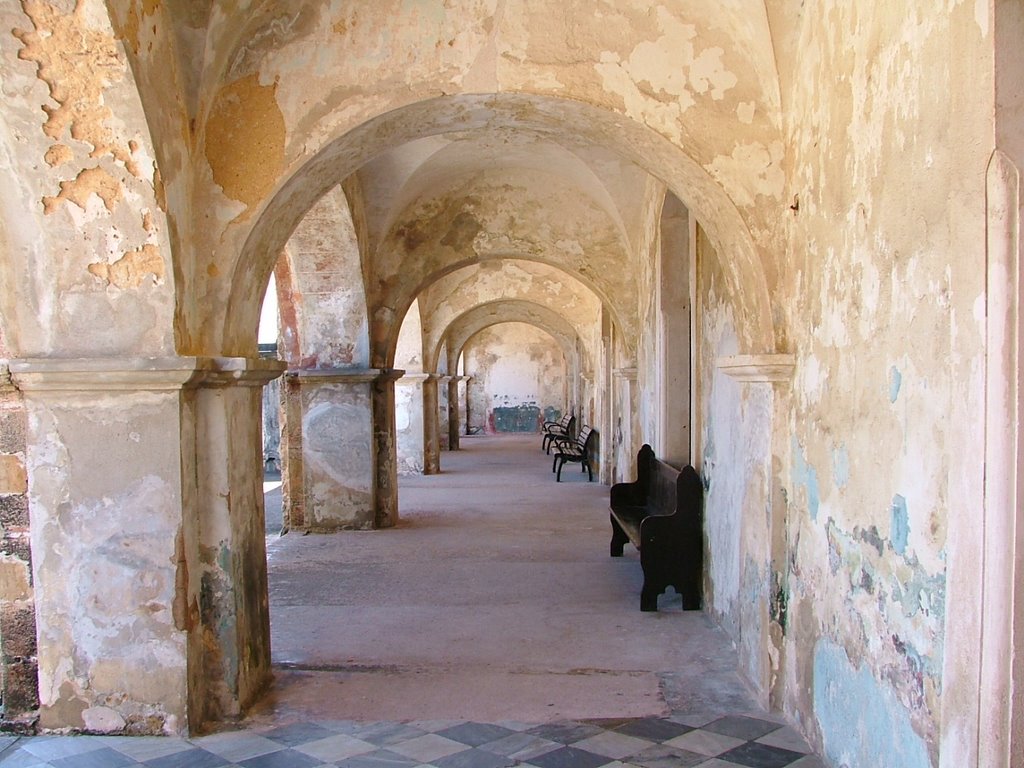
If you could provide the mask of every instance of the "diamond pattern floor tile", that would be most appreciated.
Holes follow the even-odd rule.
[[[86,752],[102,748],[103,744],[101,740],[93,737],[63,737],[42,736],[33,738],[22,739],[18,744],[19,748],[45,761],[51,761],[58,758],[82,754]]]
[[[282,741],[271,739],[259,734],[242,731],[233,731],[195,739],[196,743],[206,750],[222,757],[230,763],[239,763],[244,760],[282,750],[286,748]]]
[[[796,731],[778,722],[745,716],[686,715],[674,717],[554,722],[538,724],[424,720],[413,723],[387,722],[359,723],[348,721],[303,722],[226,732],[195,738],[61,736],[11,737],[0,742],[0,768],[510,768],[519,764],[531,768],[799,768],[825,768]]]
[[[491,752],[476,748],[471,748],[431,762],[437,768],[506,768],[515,764],[515,760],[504,756],[497,755]]]
[[[422,762],[386,749],[382,749],[374,752],[356,756],[339,761],[338,765],[344,768],[406,768],[422,764]]]
[[[707,761],[707,756],[661,744],[650,748],[639,754],[633,756],[628,759],[632,764],[646,768],[689,768],[700,765]]]
[[[696,729],[666,742],[664,745],[704,755],[713,757],[744,744],[744,740],[700,729]]]
[[[528,764],[542,768],[597,768],[611,762],[607,757],[588,752],[574,747],[564,746],[560,748],[535,757],[530,760]]]
[[[752,740],[760,738],[771,732],[778,730],[781,726],[777,723],[743,716],[726,716],[713,721],[703,726],[703,730],[710,731],[745,740]]]
[[[721,759],[751,768],[785,768],[804,756],[803,754],[755,742],[748,742],[720,755]]]
[[[507,737],[483,746],[482,748],[490,752],[524,762],[535,756],[560,748],[562,744],[528,733],[516,733]]]
[[[289,747],[332,736],[335,732],[318,724],[301,722],[278,727],[266,732],[261,736]]]
[[[197,747],[150,760],[143,763],[150,768],[223,768],[231,764],[227,760],[213,753]]]
[[[335,762],[359,755],[367,754],[378,750],[377,746],[348,734],[339,734],[296,746],[293,748],[325,762]]]
[[[620,760],[631,755],[637,754],[652,746],[652,742],[648,740],[613,731],[606,731],[575,743],[574,747],[605,756],[612,760]]]
[[[435,764],[438,759],[449,756],[467,749],[468,745],[445,737],[438,734],[426,734],[391,746],[390,750],[413,759],[421,763],[430,763]]]
[[[549,723],[529,729],[527,733],[565,745],[572,744],[600,733],[604,730],[597,726],[572,722],[567,723]]]
[[[122,768],[136,764],[135,760],[108,747],[99,748],[81,754],[54,759],[49,762],[55,768]]]
[[[239,765],[243,768],[318,768],[323,764],[320,760],[293,749],[286,749],[240,761]]]
[[[787,726],[785,726],[775,731],[771,732],[760,738],[756,739],[757,742],[764,744],[806,754],[812,752],[804,739],[793,729]]]
[[[693,729],[689,726],[666,719],[651,719],[645,718],[633,721],[617,728],[617,732],[655,742],[663,742],[684,734]]]
[[[481,746],[515,734],[513,730],[496,725],[469,722],[435,732],[439,735],[475,747]]]
[[[5,768],[52,768],[51,764],[46,762],[37,756],[20,749],[15,748],[0,754],[0,764]]]

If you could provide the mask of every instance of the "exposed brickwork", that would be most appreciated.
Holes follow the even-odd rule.
[[[5,370],[0,370],[0,491],[0,552],[8,578],[0,579],[0,698],[3,708],[0,717],[0,728],[22,732],[32,727],[39,704],[36,628],[31,581],[31,559],[29,533],[29,511],[25,462],[27,423],[26,411],[19,392],[11,386]]]
[[[0,525],[5,530],[12,528],[22,528],[27,530],[29,525],[28,501],[26,495],[0,495]]]
[[[30,605],[9,603],[0,608],[0,651],[6,659],[16,657],[29,658],[36,657],[35,615]]]

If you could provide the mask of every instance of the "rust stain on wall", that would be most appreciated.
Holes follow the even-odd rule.
[[[261,85],[257,74],[252,74],[233,82],[219,92],[207,125],[205,154],[212,171],[214,180],[228,197],[251,207],[267,196],[281,172],[284,162],[285,122],[276,98],[277,84]],[[253,158],[259,158],[261,162],[253,163]]]
[[[137,250],[128,252],[120,259],[112,264],[102,263],[93,263],[88,266],[88,271],[94,275],[121,289],[132,288],[138,288],[151,274],[157,282],[163,279],[164,273],[164,263],[156,244],[146,244]]]

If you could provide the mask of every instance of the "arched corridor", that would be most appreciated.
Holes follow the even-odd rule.
[[[702,602],[707,621],[736,647],[736,671],[762,707],[789,720],[832,768],[1003,768],[1024,763],[1024,668],[1021,341],[1024,16],[1015,0],[882,0],[869,4],[764,0],[0,0],[0,468],[0,729],[187,738],[244,718],[267,691],[288,637],[272,637],[260,389],[279,379],[281,501],[287,548],[334,536],[393,541],[431,526],[403,520],[399,486],[444,476],[471,437],[521,429],[568,412],[600,437],[593,469],[603,487],[631,477],[640,445],[677,464],[690,463],[704,489]],[[377,582],[350,568],[347,581],[386,604],[415,569],[405,563]],[[279,305],[276,357],[261,356],[257,324],[271,283]],[[327,591],[330,569],[345,565],[329,560],[309,579]],[[681,665],[673,650],[662,650],[659,670]],[[591,631],[615,647],[611,627]]]

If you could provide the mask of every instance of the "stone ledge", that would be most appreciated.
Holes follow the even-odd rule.
[[[791,380],[795,366],[795,354],[756,354],[754,355],[737,355],[720,357],[716,359],[716,367],[724,373],[737,381],[748,382],[785,382]]]
[[[183,357],[127,358],[71,358],[67,359],[31,358],[10,361],[11,378],[19,390],[31,392],[40,391],[94,392],[107,391],[171,391],[189,387],[212,386],[261,386],[280,375],[286,366],[280,361],[262,358],[224,357]]]
[[[289,369],[284,374],[287,379],[299,382],[300,384],[361,383],[368,383],[398,379],[405,375],[405,371],[400,369],[354,368],[336,368],[332,369]]]

